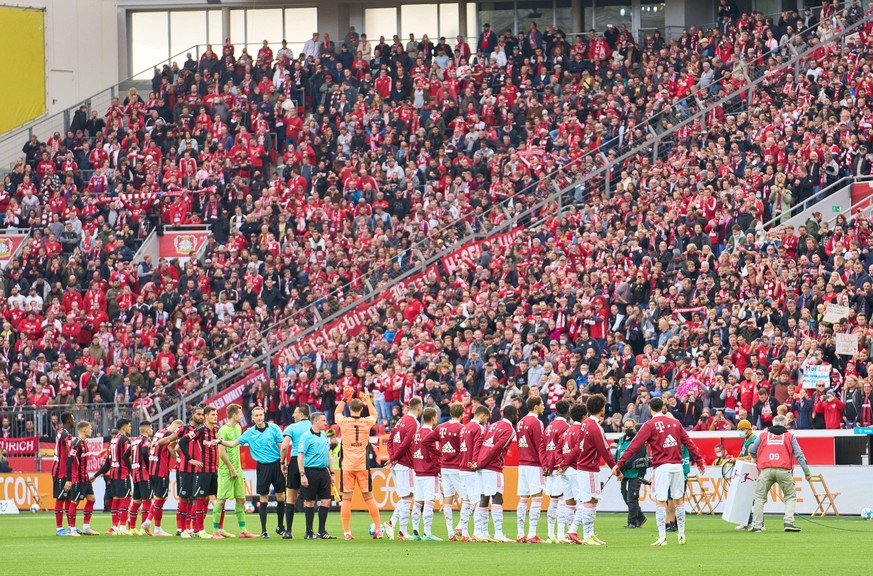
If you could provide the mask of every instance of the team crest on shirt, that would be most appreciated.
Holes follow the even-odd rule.
[[[675,447],[678,445],[675,439],[672,435],[673,434],[668,434],[663,444],[663,448],[670,448]]]
[[[452,454],[456,453],[456,451],[452,446],[450,443],[446,443],[443,447],[442,452],[445,454]]]
[[[521,448],[526,448],[528,447],[528,443],[526,439],[526,437],[521,437],[518,442],[518,447]]]

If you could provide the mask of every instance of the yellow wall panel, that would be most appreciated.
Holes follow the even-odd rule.
[[[0,93],[0,134],[33,119],[45,112],[45,54],[44,11],[36,10],[0,7],[0,54],[4,55],[6,61],[15,63],[14,75],[7,79]]]

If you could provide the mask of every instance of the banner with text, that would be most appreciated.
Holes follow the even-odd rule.
[[[266,370],[261,368],[246,376],[230,387],[204,401],[204,405],[210,405],[216,407],[218,414],[218,426],[222,426],[227,420],[227,409],[230,404],[237,403],[241,405],[242,403],[238,401],[242,398],[243,392],[250,384],[266,382],[267,378]],[[241,425],[244,427],[248,424],[244,413]]]
[[[33,437],[11,438],[0,438],[0,448],[6,451],[9,456],[34,455],[38,453],[39,449],[39,438],[35,436]]]

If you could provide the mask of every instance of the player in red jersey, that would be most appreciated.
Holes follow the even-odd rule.
[[[630,458],[646,443],[650,451],[653,469],[651,489],[656,500],[656,515],[659,537],[651,546],[666,546],[666,527],[667,501],[670,496],[678,495],[678,498],[672,498],[676,506],[679,545],[685,544],[685,508],[684,504],[685,480],[683,471],[681,445],[686,447],[700,474],[705,474],[705,464],[700,452],[680,423],[676,419],[666,415],[666,406],[662,398],[653,398],[649,404],[653,417],[643,425],[612,470],[614,474],[621,479],[620,471]]]
[[[519,420],[517,427],[518,450],[519,458],[517,495],[519,499],[517,507],[517,542],[544,543],[536,534],[541,509],[544,483],[543,469],[544,439],[544,428],[540,417],[544,411],[544,403],[538,395],[527,399],[528,414]],[[529,500],[531,505],[529,531],[525,537],[525,519]]]
[[[518,412],[514,405],[508,405],[503,408],[503,418],[489,426],[483,436],[476,460],[471,463],[471,469],[478,471],[481,493],[478,511],[480,524],[483,528],[487,539],[487,518],[489,503],[491,507],[491,515],[495,531],[494,538],[490,541],[506,543],[515,541],[506,538],[503,532],[503,498],[504,482],[503,473],[504,459],[510,445],[515,436],[515,431],[514,427],[518,420]]]
[[[172,536],[161,528],[164,502],[168,499],[170,480],[170,472],[175,462],[176,445],[174,440],[163,442],[164,438],[173,436],[175,432],[185,425],[181,420],[175,420],[166,428],[157,431],[151,440],[149,448],[149,472],[150,490],[153,498],[150,517],[143,525],[144,530],[147,524],[152,527],[154,536],[165,537]]]
[[[204,423],[179,438],[178,445],[180,450],[194,470],[191,498],[193,499],[193,512],[194,518],[193,535],[200,538],[212,538],[205,531],[205,516],[208,508],[209,498],[217,494],[217,478],[218,458],[216,441],[217,409],[212,406],[203,407]]]
[[[116,424],[117,433],[110,442],[109,454],[110,466],[109,474],[110,480],[112,524],[111,533],[118,535],[127,535],[126,527],[131,496],[130,472],[131,468],[130,459],[130,444],[131,420],[122,417]]]
[[[92,482],[88,474],[88,453],[87,440],[91,435],[91,424],[83,420],[77,424],[77,436],[72,438],[65,462],[66,476],[64,491],[69,494],[67,509],[67,517],[70,536],[91,535],[99,534],[90,528],[90,521],[95,503],[95,498]],[[76,520],[78,501],[85,500],[83,528],[79,531],[76,526]]]
[[[606,397],[601,394],[595,394],[588,397],[586,404],[588,417],[582,424],[582,433],[579,445],[579,451],[574,467],[576,471],[573,477],[573,495],[577,508],[567,536],[570,541],[579,544],[599,546],[605,544],[594,535],[597,502],[599,501],[602,487],[599,479],[600,461],[604,460],[610,468],[615,466],[615,461],[611,454],[601,425],[606,405]],[[577,531],[580,524],[583,528],[583,538],[579,538]]]
[[[421,398],[415,397],[410,400],[408,405],[407,414],[400,419],[391,432],[391,440],[388,446],[389,458],[388,466],[392,471],[396,494],[400,499],[390,520],[383,524],[383,530],[390,540],[394,540],[396,527],[398,540],[408,539],[411,533],[407,531],[414,492],[414,467],[412,446],[415,434],[418,429],[418,419],[421,414],[423,406]]]
[[[433,428],[437,421],[438,413],[435,408],[425,408],[422,413],[422,426],[416,431],[413,441],[413,467],[415,472],[414,485],[414,499],[412,511],[413,535],[413,540],[434,541],[441,541],[442,539],[432,534],[432,526],[434,510],[434,503],[439,494],[440,453],[439,448],[439,437]],[[419,537],[417,530],[421,519],[423,522],[423,531]]]
[[[556,472],[564,476],[566,483],[564,494],[565,500],[564,515],[563,519],[559,518],[559,532],[563,530],[565,526],[570,524],[575,515],[576,505],[573,492],[574,478],[576,471],[573,465],[578,458],[579,448],[583,433],[582,425],[588,414],[585,404],[574,404],[570,410],[570,418],[572,422],[561,439],[561,465]],[[564,538],[557,541],[570,544],[571,540]]]
[[[141,534],[151,535],[151,528],[147,522],[151,506],[152,497],[149,478],[149,450],[151,438],[153,431],[153,426],[150,422],[142,421],[139,426],[140,435],[132,439],[130,449],[131,475],[133,483],[133,501],[130,508],[127,529],[132,532],[136,532],[137,517],[138,513],[141,507],[143,527]]]
[[[463,403],[451,403],[449,407],[450,420],[439,425],[434,429],[439,439],[439,449],[442,456],[440,470],[443,500],[443,512],[450,541],[460,540],[463,535],[460,522],[457,527],[453,527],[453,502],[458,501],[461,505],[462,511],[466,503],[465,490],[460,474],[460,467],[462,456],[460,449],[460,439],[464,426],[461,422],[464,411]]]
[[[568,401],[560,400],[556,404],[556,416],[546,428],[544,434],[544,448],[543,465],[545,477],[545,493],[551,498],[547,514],[547,538],[550,543],[554,543],[564,538],[565,520],[565,495],[570,496],[571,494],[567,477],[557,470],[563,467],[562,450],[563,437],[570,425],[568,422],[570,406]]]
[[[71,534],[70,530],[63,530],[63,520],[69,498],[68,491],[63,489],[69,479],[67,475],[67,459],[75,423],[72,414],[64,413],[61,417],[61,426],[56,433],[55,452],[51,473],[53,481],[53,496],[55,500],[56,535],[61,536]]]
[[[180,451],[177,446],[176,455],[179,459],[177,467],[176,484],[178,504],[176,516],[176,522],[177,526],[176,535],[185,538],[190,538],[193,531],[194,508],[193,487],[194,478],[193,474],[196,470],[195,463],[202,466],[202,462],[195,459],[193,464],[187,456]],[[165,445],[175,442],[178,444],[179,439],[185,436],[204,423],[204,414],[203,407],[197,406],[191,412],[188,424],[180,427],[173,433],[163,438],[158,444]]]
[[[468,531],[469,518],[477,508],[481,493],[478,480],[478,475],[471,467],[471,463],[476,461],[481,444],[481,438],[484,433],[485,425],[490,418],[490,411],[487,407],[480,405],[474,411],[470,420],[464,427],[460,435],[460,474],[465,493],[464,505],[461,510],[460,524],[462,533],[461,541],[466,542],[472,540],[485,540],[486,538],[483,528],[479,523],[479,514],[474,515],[474,531],[472,539]]]

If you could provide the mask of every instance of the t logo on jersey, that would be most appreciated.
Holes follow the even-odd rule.
[[[663,432],[664,430],[664,426],[663,422],[657,421],[655,423],[654,421],[654,426],[657,428],[658,432]]]
[[[672,434],[668,434],[664,441],[663,446],[663,448],[669,448],[676,447],[677,443]]]

